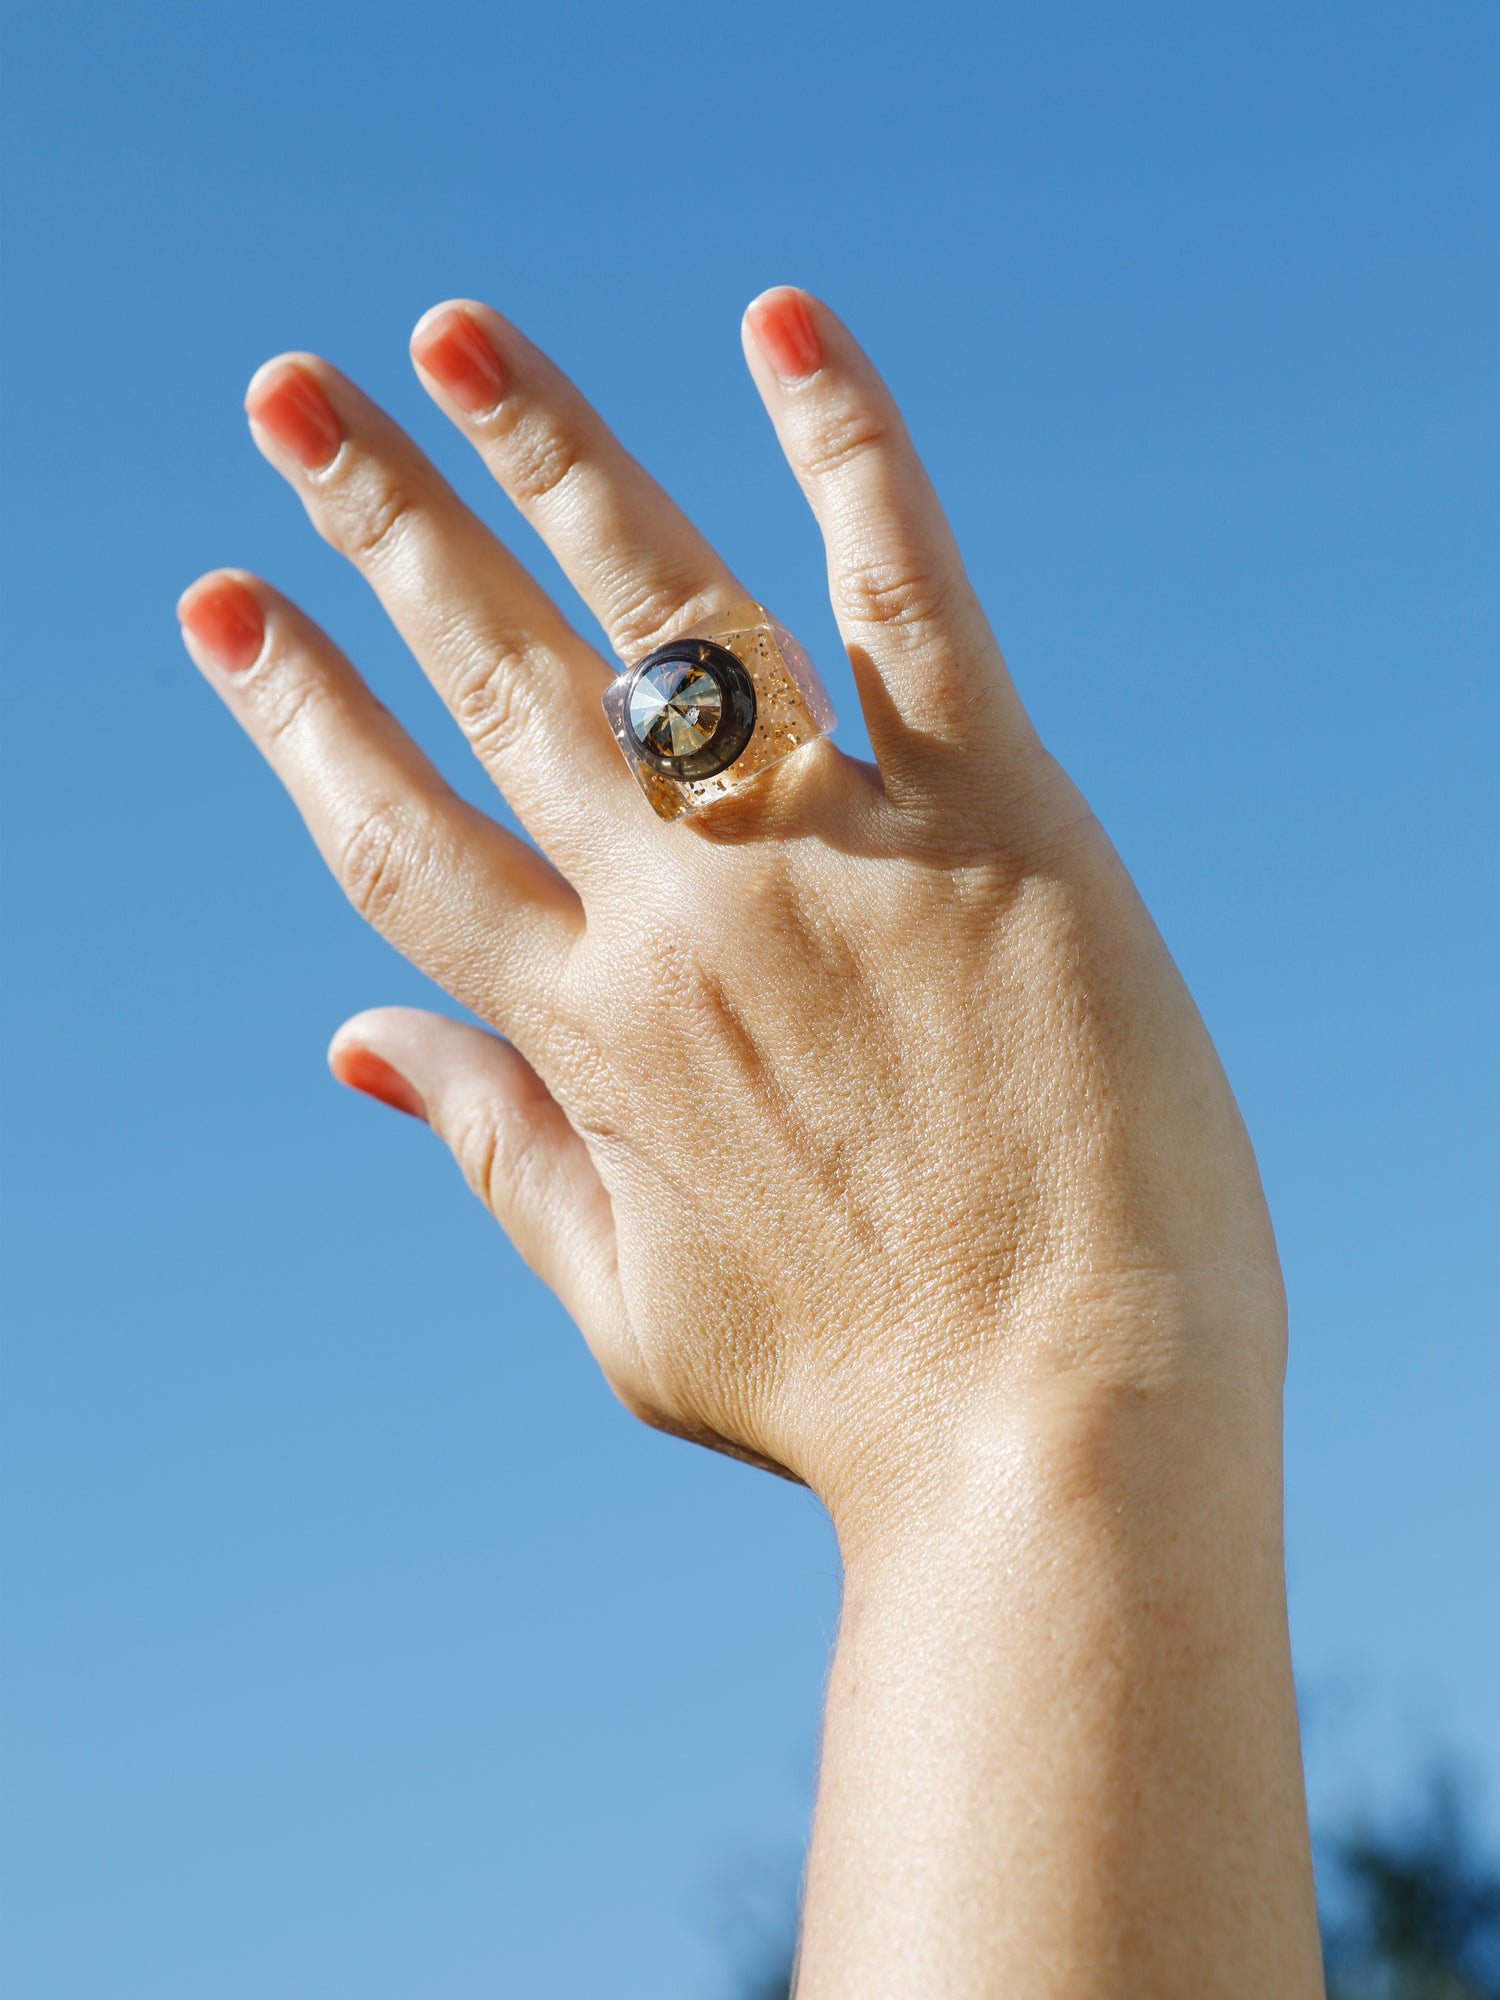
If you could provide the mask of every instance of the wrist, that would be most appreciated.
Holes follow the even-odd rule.
[[[1191,1507],[1199,1517],[1239,1511],[1280,1538],[1282,1497],[1281,1441],[1286,1322],[1278,1295],[1203,1302],[1124,1300],[1114,1291],[1104,1300],[1025,1315],[1000,1343],[951,1341],[940,1355],[917,1347],[914,1362],[862,1384],[849,1421],[819,1456],[828,1476],[813,1478],[834,1520],[846,1564],[875,1566],[1026,1532],[1026,1524],[1045,1517],[1051,1536],[1148,1531]]]

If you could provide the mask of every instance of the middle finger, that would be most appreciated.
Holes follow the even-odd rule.
[[[740,584],[719,555],[556,365],[495,310],[472,300],[454,300],[429,310],[415,328],[410,347],[421,378],[480,454],[503,489],[540,535],[627,665],[687,628],[755,595]]]

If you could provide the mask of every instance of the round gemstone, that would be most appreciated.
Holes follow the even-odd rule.
[[[694,661],[668,660],[642,668],[629,692],[629,724],[640,743],[662,757],[679,758],[694,755],[705,747],[720,727],[724,710],[724,693],[717,680]]]

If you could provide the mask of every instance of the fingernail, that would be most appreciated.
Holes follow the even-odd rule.
[[[413,358],[459,408],[472,415],[493,407],[504,393],[506,384],[505,372],[487,337],[467,311],[454,306],[420,322],[411,339]]]
[[[747,312],[751,328],[773,369],[782,379],[796,379],[814,373],[823,363],[823,350],[804,297],[792,288],[778,288],[754,301]]]
[[[189,587],[175,607],[185,635],[217,668],[234,674],[246,670],[262,650],[265,632],[263,613],[254,595],[235,579],[220,576]]]
[[[421,1121],[428,1122],[425,1104],[419,1093],[391,1064],[373,1052],[355,1044],[334,1049],[329,1058],[331,1071],[337,1080]]]
[[[343,437],[341,425],[325,394],[311,376],[295,363],[272,364],[253,378],[245,398],[246,412],[309,472],[326,466],[337,453]]]

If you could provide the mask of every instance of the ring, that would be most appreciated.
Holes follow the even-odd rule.
[[[668,820],[690,814],[709,800],[737,790],[805,744],[834,729],[835,715],[820,677],[802,646],[758,603],[744,601],[689,630],[620,673],[603,694],[603,706],[624,757],[657,815]]]

